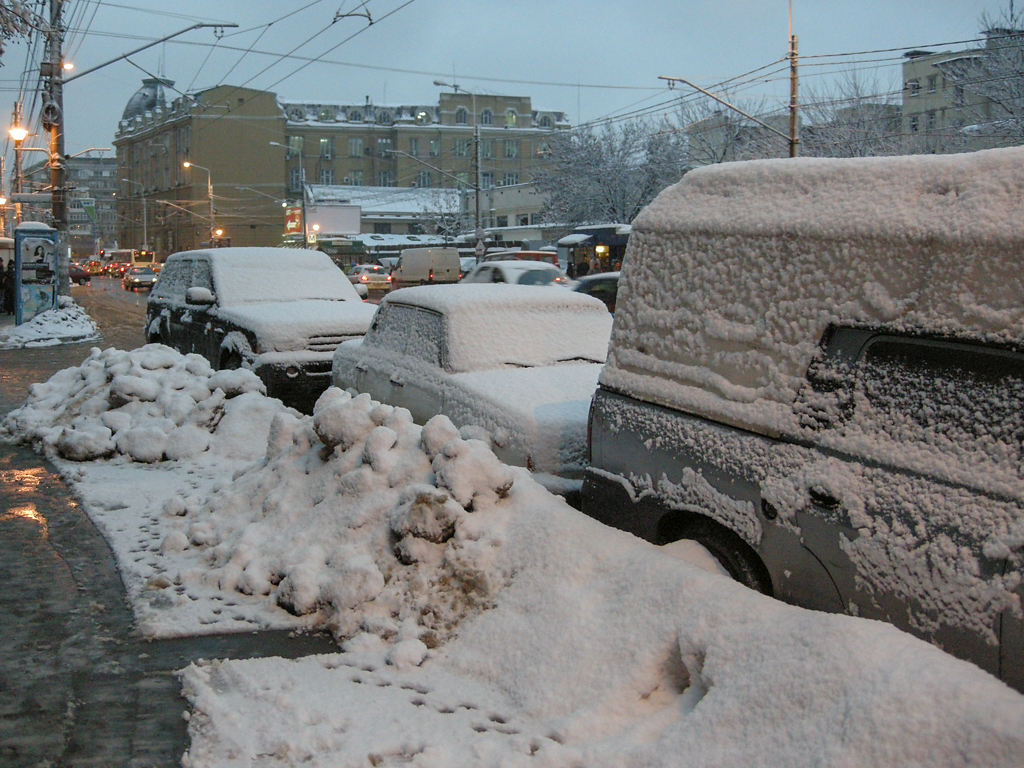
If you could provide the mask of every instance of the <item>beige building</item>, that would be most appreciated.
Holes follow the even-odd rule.
[[[1019,57],[1022,32],[1018,30],[990,29],[985,32],[986,42],[982,47],[958,51],[936,52],[915,49],[903,55],[902,132],[906,152],[939,152],[973,150],[1020,143],[998,130],[998,123],[1008,116],[1004,109],[987,93],[1001,81],[1009,81],[1005,73],[1000,73],[1000,59],[1015,49]],[[1016,72],[1012,76],[1019,86],[1024,74]]]
[[[284,234],[283,204],[300,205],[309,185],[461,189],[468,193],[495,188],[529,183],[538,164],[545,162],[550,132],[568,127],[563,112],[535,111],[528,97],[442,93],[436,104],[382,106],[370,103],[347,105],[280,101],[274,93],[232,86],[222,86],[166,101],[167,81],[149,77],[127,105],[114,142],[122,180],[122,195],[137,204],[124,212],[120,242],[128,248],[144,239],[141,211],[146,210],[145,235],[154,250],[163,255],[209,242],[215,229],[222,230],[221,239],[233,245],[277,245]],[[472,217],[463,226],[474,227]]]

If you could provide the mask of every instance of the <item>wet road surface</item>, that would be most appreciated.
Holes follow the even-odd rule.
[[[132,767],[178,766],[187,744],[184,701],[174,672],[197,658],[293,657],[337,650],[326,636],[293,636],[282,631],[145,642],[134,634],[132,615],[110,549],[51,466],[28,448],[0,443],[0,628],[0,766]],[[94,279],[89,287],[72,287],[72,294],[101,328],[102,340],[21,350],[0,350],[0,414],[21,405],[32,382],[43,381],[59,369],[79,365],[93,346],[129,349],[142,345],[146,294],[127,294],[115,280]]]

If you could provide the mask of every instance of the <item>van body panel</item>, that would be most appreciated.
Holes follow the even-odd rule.
[[[392,285],[394,289],[411,286],[453,283],[459,282],[461,274],[461,263],[458,250],[454,248],[413,248],[403,250],[392,272]]]
[[[755,161],[698,169],[661,194],[634,222],[620,282],[610,350],[590,412],[590,460],[583,484],[583,512],[661,545],[680,515],[699,515],[726,529],[768,574],[773,595],[798,605],[887,621],[1024,689],[1024,544],[1024,284],[1018,255],[1024,250],[1024,148],[1008,148],[953,156]]]

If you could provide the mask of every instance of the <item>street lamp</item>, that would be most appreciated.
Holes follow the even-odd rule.
[[[207,194],[209,203],[210,243],[212,248],[216,229],[212,177],[210,169],[190,162],[191,161],[183,161],[183,168],[195,168],[206,172],[207,176]]]
[[[435,79],[432,84],[441,87],[450,87],[457,93],[461,92],[471,96],[474,148],[474,179],[475,221],[475,236],[476,240],[475,253],[478,259],[484,255],[483,232],[481,226],[480,204],[481,186],[480,147],[480,134],[479,123],[475,101],[476,94],[468,92],[457,84]]]
[[[148,239],[147,216],[146,205],[147,201],[143,195],[144,187],[142,183],[125,178],[121,178],[120,181],[130,184],[136,185],[140,187],[139,197],[142,208],[143,239],[142,250],[149,250]]]
[[[304,159],[300,151],[299,158],[299,163],[301,194],[302,243],[302,247],[306,248],[308,243],[307,220],[307,205],[306,200],[307,194],[305,176]],[[269,145],[285,149],[290,152],[292,148],[282,143],[271,141]]]
[[[14,106],[13,124],[9,130],[9,134],[14,143],[14,178],[12,188],[12,193],[22,193],[22,144],[29,131],[21,125],[22,106],[20,101],[15,101]],[[21,223],[21,204],[15,202],[15,224]]]

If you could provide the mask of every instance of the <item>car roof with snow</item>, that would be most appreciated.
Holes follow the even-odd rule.
[[[695,170],[664,191],[634,220],[621,280],[610,355],[601,384],[671,407],[716,415],[728,422],[776,431],[793,429],[791,404],[827,327],[833,324],[862,324],[1021,345],[1024,341],[1024,291],[1019,260],[1024,247],[1024,147],[953,155],[839,159],[804,158],[726,163]]]
[[[268,247],[232,247],[194,250],[175,254],[168,258],[167,264],[190,257],[203,256],[210,261],[218,301],[222,307],[245,303],[289,301],[304,299],[342,300],[361,301],[350,281],[327,254],[317,250]]]
[[[530,365],[545,365],[569,358],[602,361],[606,358],[612,319],[603,302],[593,297],[572,291],[544,286],[525,286],[459,283],[453,284],[403,288],[392,292],[382,300],[380,311],[391,305],[406,304],[439,313],[447,317],[448,365],[452,371],[477,370],[500,367],[514,360]]]

